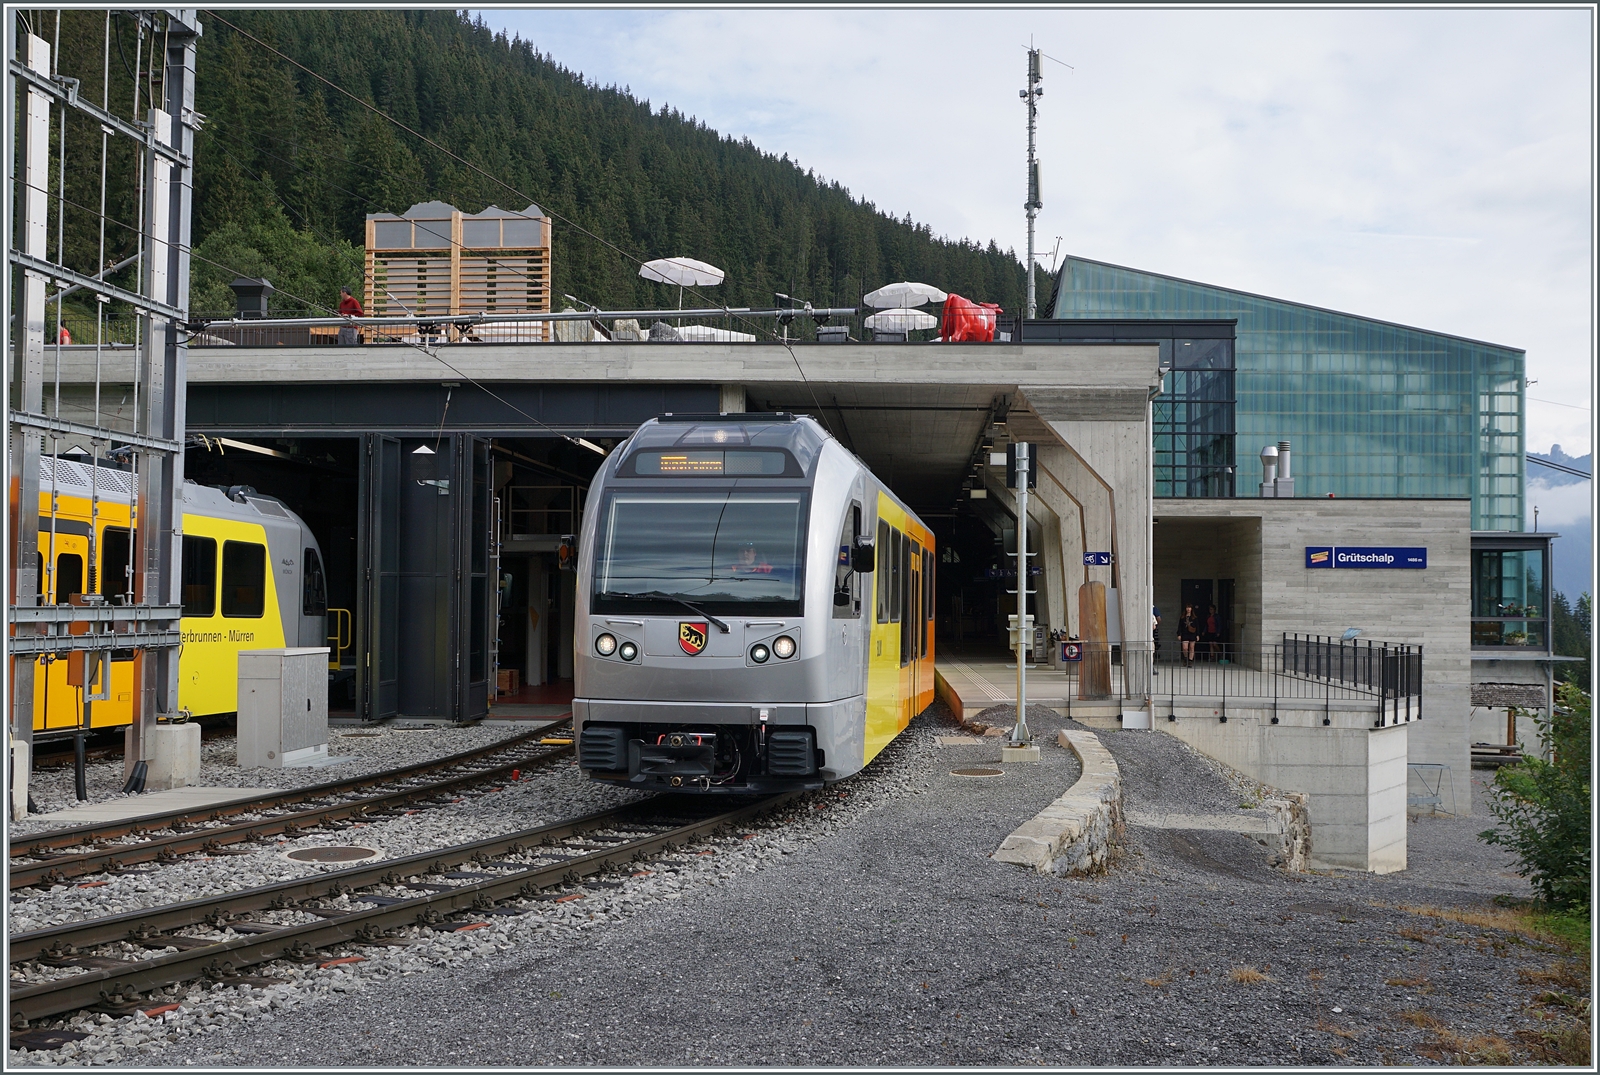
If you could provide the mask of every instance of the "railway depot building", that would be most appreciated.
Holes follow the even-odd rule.
[[[1027,519],[1034,637],[1030,698],[1097,726],[1173,734],[1269,784],[1309,793],[1315,858],[1330,865],[1382,871],[1404,868],[1407,803],[1466,813],[1473,741],[1504,742],[1503,684],[1548,704],[1548,535],[1521,534],[1522,352],[1068,259],[1048,319],[1002,322],[994,342],[941,343],[872,332],[856,314],[781,317],[786,340],[756,339],[746,320],[661,316],[660,332],[632,317],[451,327],[466,301],[486,308],[505,282],[417,239],[423,218],[456,236],[495,228],[530,280],[548,267],[548,226],[511,236],[491,211],[471,218],[434,202],[370,225],[392,301],[440,313],[344,347],[326,332],[235,322],[195,332],[187,351],[185,478],[203,485],[252,488],[289,506],[317,536],[324,562],[331,664],[330,714],[348,720],[467,721],[571,701],[578,535],[590,483],[604,459],[650,417],[783,411],[811,415],[933,528],[938,550],[931,589],[939,695],[967,713],[1009,698],[990,672],[1007,661],[1007,617],[1015,611],[1016,502],[995,459],[1014,441],[1033,444],[1036,472]],[[94,348],[61,346],[64,412],[87,403],[71,386],[91,382]],[[517,287],[506,310],[548,310],[549,296]],[[1198,609],[1193,657],[1178,636],[1184,605]]]

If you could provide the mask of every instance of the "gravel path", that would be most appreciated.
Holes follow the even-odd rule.
[[[960,733],[946,713],[931,711],[859,776],[798,801],[779,819],[685,851],[643,877],[466,934],[426,934],[409,948],[359,949],[368,961],[329,970],[293,969],[295,983],[266,990],[188,990],[170,1020],[77,1021],[95,1036],[58,1053],[10,1053],[11,1064],[203,1066],[760,1065],[1230,1065],[1432,1063],[1464,1052],[1490,1059],[1536,1022],[1528,1000],[1543,987],[1518,982],[1517,969],[1547,967],[1557,956],[1510,933],[1393,910],[1400,904],[1485,907],[1491,894],[1527,891],[1499,851],[1471,838],[1485,819],[1420,820],[1410,828],[1413,870],[1380,878],[1350,873],[1290,875],[1267,868],[1261,848],[1240,834],[1129,829],[1124,856],[1108,876],[1079,880],[1042,876],[987,859],[1008,831],[1061,792],[1076,770],[1043,716],[1034,725],[1047,760],[988,781],[950,776],[948,770],[998,758],[998,743],[938,748],[932,737]],[[1242,784],[1160,732],[1101,733],[1124,770],[1128,806],[1204,812],[1238,808]]]

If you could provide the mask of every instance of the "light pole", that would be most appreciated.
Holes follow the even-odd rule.
[[[1027,177],[1028,193],[1025,205],[1027,225],[1026,319],[1036,318],[1035,245],[1035,223],[1038,210],[1042,207],[1039,163],[1036,158],[1036,135],[1037,101],[1042,94],[1041,50],[1031,47],[1028,51],[1028,87],[1018,93],[1026,102],[1028,142]]]

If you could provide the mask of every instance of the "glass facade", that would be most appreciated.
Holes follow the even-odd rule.
[[[1171,358],[1162,393],[1153,403],[1153,456],[1155,497],[1230,497],[1235,495],[1235,380],[1233,340],[1177,339],[1162,342],[1162,358]]]
[[[1426,498],[1471,497],[1473,530],[1521,531],[1523,516],[1524,441],[1523,351],[1069,256],[1061,269],[1052,314],[1054,318],[1237,319],[1234,368],[1224,384],[1219,371],[1184,372],[1177,359],[1157,405],[1157,466],[1162,466],[1162,408],[1170,408],[1170,477],[1164,488],[1158,475],[1157,496],[1220,495],[1216,467],[1234,466],[1234,487],[1253,489],[1259,480],[1259,448],[1286,438],[1293,442],[1295,487],[1301,496]],[[1232,389],[1233,428],[1224,432],[1223,400]]]

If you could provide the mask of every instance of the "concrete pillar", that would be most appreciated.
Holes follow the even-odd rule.
[[[150,791],[174,789],[191,785],[198,779],[201,760],[201,727],[195,723],[155,724],[146,731],[146,747],[148,764],[145,788]]]
[[[1021,386],[1014,401],[1012,425],[1017,426],[1017,407],[1025,408],[1032,418],[1025,433],[1013,427],[1013,434],[1031,440],[1030,432],[1049,431],[1062,450],[1045,449],[1039,453],[1045,467],[1063,477],[1062,483],[1083,505],[1085,535],[1092,551],[1112,551],[1116,561],[1111,567],[1087,567],[1087,581],[1105,581],[1117,589],[1117,614],[1129,641],[1143,641],[1152,604],[1151,549],[1152,492],[1150,392],[1133,390],[1072,391]]]
[[[1035,462],[1039,469],[1038,485],[1034,491],[1038,500],[1049,507],[1058,522],[1053,533],[1060,570],[1059,586],[1063,599],[1054,606],[1064,609],[1060,621],[1057,625],[1066,629],[1070,635],[1079,633],[1076,610],[1078,589],[1086,580],[1083,555],[1087,548],[1085,515],[1082,505],[1065,486],[1062,476],[1050,468],[1051,458],[1056,460],[1057,470],[1061,470],[1063,456],[1058,445],[1044,442],[1035,453]]]
[[[724,414],[743,413],[747,411],[747,396],[745,386],[741,384],[722,384],[720,390],[719,411]]]

